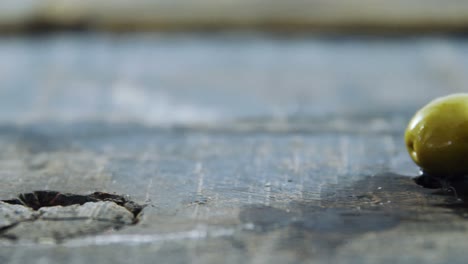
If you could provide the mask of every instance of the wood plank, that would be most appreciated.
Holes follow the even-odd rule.
[[[0,262],[8,264],[37,262],[54,263],[150,263],[159,262],[182,263],[368,263],[463,262],[467,228],[465,204],[449,191],[425,189],[415,184],[411,177],[417,175],[417,167],[410,161],[403,144],[403,131],[413,111],[432,97],[456,91],[465,91],[465,40],[445,38],[401,39],[329,39],[322,37],[279,39],[272,36],[159,34],[121,36],[84,34],[80,35],[54,35],[33,40],[23,37],[0,38],[0,55],[10,60],[0,62],[0,150],[0,199],[14,198],[20,193],[46,189],[81,194],[97,191],[129,195],[134,201],[147,204],[139,223],[119,230],[95,230],[78,237],[67,228],[54,230],[66,236],[60,241],[0,240]],[[27,225],[22,230],[33,236],[35,230]],[[457,196],[464,199],[466,192],[457,188]],[[0,213],[0,223],[6,223],[5,215]]]

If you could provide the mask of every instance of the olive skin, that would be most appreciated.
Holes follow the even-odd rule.
[[[438,98],[432,101],[417,112],[409,123],[405,133],[405,142],[408,152],[415,163],[420,166],[423,173],[437,177],[449,179],[468,175],[468,93],[461,93]]]

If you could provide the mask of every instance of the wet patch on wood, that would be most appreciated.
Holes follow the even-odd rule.
[[[287,245],[276,244],[275,249],[280,250],[291,247],[291,243],[296,243],[295,249],[299,255],[310,253],[310,247],[304,246],[313,242],[312,248],[320,248],[321,254],[328,256],[333,255],[336,249],[348,241],[368,233],[378,233],[395,228],[403,224],[426,223],[449,223],[463,220],[468,214],[468,205],[461,198],[468,198],[468,188],[462,188],[459,183],[454,189],[457,194],[449,190],[441,189],[427,189],[417,185],[412,177],[389,173],[366,177],[350,186],[342,186],[336,185],[325,187],[325,189],[333,190],[323,194],[320,201],[294,201],[284,208],[278,208],[262,205],[255,205],[244,208],[239,215],[240,221],[249,227],[247,232],[254,232],[261,236],[274,231],[280,233]],[[463,186],[468,187],[468,183]]]

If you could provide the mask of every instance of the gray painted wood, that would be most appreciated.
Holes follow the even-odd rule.
[[[53,35],[40,38],[12,37],[0,39],[0,137],[0,198],[9,199],[22,192],[48,190],[84,194],[100,191],[129,195],[135,201],[148,204],[138,224],[127,228],[56,241],[29,242],[0,240],[0,263],[311,263],[464,263],[465,239],[467,227],[465,206],[451,193],[421,188],[410,177],[417,175],[417,168],[409,159],[401,139],[406,123],[415,110],[433,97],[453,92],[465,91],[466,47],[464,39],[438,38],[336,38],[313,36],[288,38],[243,34],[67,35]]]

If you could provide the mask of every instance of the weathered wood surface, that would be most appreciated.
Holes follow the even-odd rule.
[[[25,27],[49,26],[56,27],[85,27],[115,29],[152,29],[197,28],[248,27],[264,27],[272,29],[284,28],[347,29],[381,29],[386,28],[398,31],[408,29],[466,29],[468,22],[468,5],[467,1],[449,0],[434,0],[430,1],[420,0],[393,1],[379,0],[312,0],[308,1],[296,0],[285,1],[279,0],[233,0],[229,1],[207,0],[143,0],[125,1],[103,0],[99,1],[67,0],[3,0],[0,4],[0,28],[11,29]]]
[[[436,38],[361,39],[320,37],[298,37],[286,39],[265,35],[237,34],[86,35],[55,35],[38,38],[12,37],[0,39],[0,199],[10,199],[23,192],[50,190],[84,194],[101,191],[130,195],[135,201],[148,204],[138,224],[121,230],[64,239],[60,242],[0,239],[0,263],[389,263],[464,263],[468,225],[465,206],[450,193],[422,188],[410,179],[418,173],[405,151],[402,136],[407,121],[416,109],[435,96],[466,90],[467,45],[464,39]],[[56,221],[57,229],[67,235],[69,223]],[[33,236],[33,228],[26,233]]]

